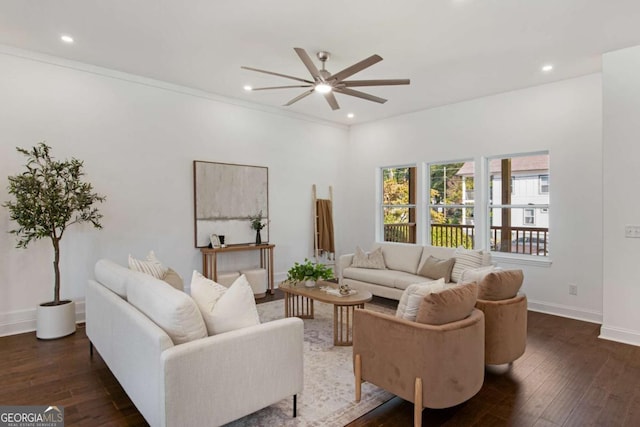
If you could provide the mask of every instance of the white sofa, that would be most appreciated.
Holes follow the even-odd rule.
[[[381,246],[384,258],[386,269],[377,269],[357,268],[352,266],[354,254],[347,254],[340,256],[338,266],[340,283],[348,285],[354,289],[370,291],[374,295],[399,300],[403,292],[409,285],[434,280],[417,274],[423,264],[429,256],[444,259],[454,258],[456,252],[456,248],[440,247],[426,245],[422,246],[413,244],[391,243],[378,243],[373,246],[372,251]],[[484,251],[482,255],[482,266],[492,265],[490,252]]]
[[[190,296],[149,275],[133,271],[107,260],[99,260],[95,267],[95,280],[89,280],[86,292],[86,331],[91,343],[97,350],[142,415],[151,426],[217,426],[242,417],[286,398],[292,397],[295,412],[295,395],[303,390],[303,322],[297,318],[282,319],[212,336],[199,338],[176,345],[169,334],[135,306],[141,307],[148,303],[147,308],[168,313],[168,320],[186,328],[196,323],[196,335],[201,334],[197,316],[201,316],[196,306],[197,317],[193,317],[192,301]],[[139,295],[141,290],[152,288],[154,296]],[[193,318],[181,323],[180,318],[188,311]],[[193,337],[194,331],[185,329],[177,332]],[[159,302],[157,295],[163,296]]]

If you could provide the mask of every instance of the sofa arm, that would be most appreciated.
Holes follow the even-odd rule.
[[[352,264],[354,255],[352,252],[351,254],[347,254],[341,255],[339,258],[338,269],[338,276],[341,282],[343,277],[343,273],[342,273],[344,269],[349,267]]]
[[[165,383],[164,401],[167,426],[198,425],[214,426],[224,424],[301,392],[303,385],[303,321],[298,318],[286,318],[205,338],[176,346],[165,351],[162,355]]]

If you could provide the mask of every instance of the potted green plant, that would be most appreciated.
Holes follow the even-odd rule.
[[[72,300],[60,300],[60,243],[67,227],[75,223],[89,222],[96,228],[102,228],[100,221],[102,216],[94,206],[95,203],[104,201],[105,197],[94,193],[91,183],[83,182],[83,162],[76,159],[58,161],[51,157],[49,146],[42,142],[29,150],[17,147],[17,151],[27,156],[26,171],[9,178],[8,192],[15,199],[2,204],[9,209],[10,219],[17,223],[17,228],[10,230],[17,238],[17,248],[27,248],[30,242],[44,238],[50,238],[54,251],[54,278],[53,301],[40,304],[37,309],[36,337],[43,339],[57,338],[75,333],[75,304]]]
[[[261,239],[261,235],[260,231],[268,224],[265,222],[263,222],[263,213],[261,209],[257,215],[253,216],[249,216],[250,226],[252,229],[256,231],[256,237],[255,241],[256,245],[260,245],[262,243]]]
[[[331,267],[321,264],[314,264],[308,259],[306,257],[303,263],[295,262],[293,267],[289,269],[286,281],[295,284],[303,281],[307,287],[313,287],[319,279],[329,280],[334,277]]]

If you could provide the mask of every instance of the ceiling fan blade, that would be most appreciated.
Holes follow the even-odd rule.
[[[323,95],[331,107],[333,111],[340,109],[340,107],[336,99],[334,94],[331,91]]]
[[[333,88],[336,92],[356,97],[383,104],[388,101],[383,98],[378,97],[362,92],[354,90],[347,88]]]
[[[311,90],[304,92],[296,97],[292,99],[283,106],[289,106],[298,101],[311,94],[314,90],[315,89],[311,89]]]
[[[243,66],[240,67],[243,69],[268,74],[277,76],[307,83],[312,84],[315,82],[311,81],[292,76],[282,74],[274,72]]]
[[[301,88],[312,87],[311,83],[306,85],[292,85],[286,86],[270,87],[252,88],[251,91],[258,91],[265,90],[278,89],[297,88]]]
[[[381,61],[383,58],[376,54],[353,65],[337,73],[332,75],[328,80],[339,82],[344,79],[352,75]]]
[[[410,84],[410,79],[379,79],[377,80],[359,80],[343,81],[340,83],[346,87],[376,86],[395,85],[406,85]]]
[[[293,48],[298,55],[312,76],[316,82],[320,80],[320,81],[324,81],[318,69],[313,62],[305,50],[301,48]]]

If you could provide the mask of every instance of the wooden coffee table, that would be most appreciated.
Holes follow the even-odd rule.
[[[355,308],[364,308],[364,304],[372,299],[372,294],[367,291],[357,291],[357,294],[346,296],[338,296],[330,294],[320,289],[320,287],[329,286],[337,289],[337,284],[332,282],[319,281],[315,287],[305,287],[303,283],[294,284],[286,283],[280,283],[279,288],[284,292],[285,300],[285,317],[298,317],[304,319],[310,319],[314,318],[314,310],[313,305],[315,301],[333,304],[334,308],[334,346],[352,346],[352,321]]]

